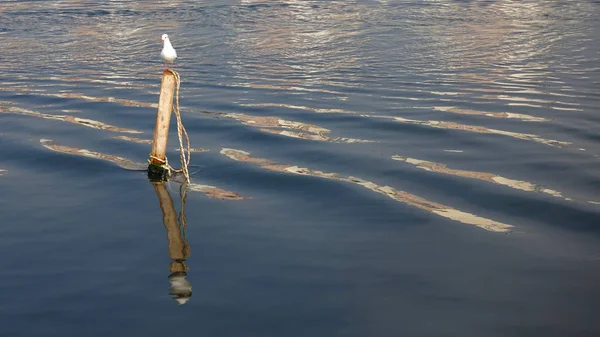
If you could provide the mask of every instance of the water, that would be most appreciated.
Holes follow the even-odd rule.
[[[5,1],[0,4],[0,141],[0,203],[1,225],[0,332],[7,336],[163,336],[169,334],[243,336],[599,336],[600,226],[600,93],[600,6],[590,1],[171,1]],[[153,186],[143,171],[150,147],[161,75],[160,34],[168,33],[179,55],[175,68],[182,76],[181,102],[183,118],[192,142],[192,184],[185,200],[186,227],[172,218],[182,207],[178,181]],[[177,164],[177,137],[172,130],[168,157]]]

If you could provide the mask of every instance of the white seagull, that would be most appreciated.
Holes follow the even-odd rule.
[[[166,72],[167,69],[167,65],[166,67],[167,62],[171,63],[172,66],[174,62],[177,57],[177,54],[171,43],[167,34],[163,34],[161,38],[161,40],[163,43],[163,48],[161,52],[161,58],[165,61],[164,66]]]

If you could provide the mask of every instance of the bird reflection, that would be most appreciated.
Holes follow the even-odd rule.
[[[180,188],[181,206],[181,211],[178,217],[175,210],[173,202],[164,182],[151,182],[159,199],[161,210],[163,214],[163,221],[164,225],[167,230],[168,246],[168,250],[171,261],[169,268],[170,274],[168,278],[170,284],[169,294],[181,305],[186,303],[192,297],[192,287],[190,282],[186,279],[188,267],[185,263],[186,259],[190,256],[190,248],[186,240],[186,228],[185,205],[187,194],[187,184],[183,183]]]

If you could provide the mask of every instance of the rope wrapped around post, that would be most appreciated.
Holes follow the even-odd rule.
[[[149,163],[148,174],[151,179],[165,180],[173,173],[183,173],[186,183],[190,184],[190,180],[188,168],[190,161],[191,148],[188,134],[182,122],[179,101],[181,80],[179,74],[175,71],[171,69],[167,69],[163,74],[155,129],[151,152],[148,161]],[[181,169],[174,169],[168,162],[166,154],[167,143],[171,112],[175,113],[179,141],[180,161]],[[173,104],[173,95],[175,99],[175,104]],[[175,95],[172,94],[175,90]]]

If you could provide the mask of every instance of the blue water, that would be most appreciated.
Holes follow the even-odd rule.
[[[600,110],[600,5],[593,1],[148,1],[17,1],[0,2],[0,218],[0,336],[163,336],[171,334],[233,336],[600,336]],[[174,67],[182,77],[180,97],[182,117],[192,143],[191,184],[186,193],[180,193],[181,177],[153,186],[144,172],[153,134],[162,69],[160,35],[168,33],[179,56]],[[178,167],[177,134],[172,123],[168,157]],[[184,207],[185,218],[173,223],[163,216],[171,201],[177,214]]]

